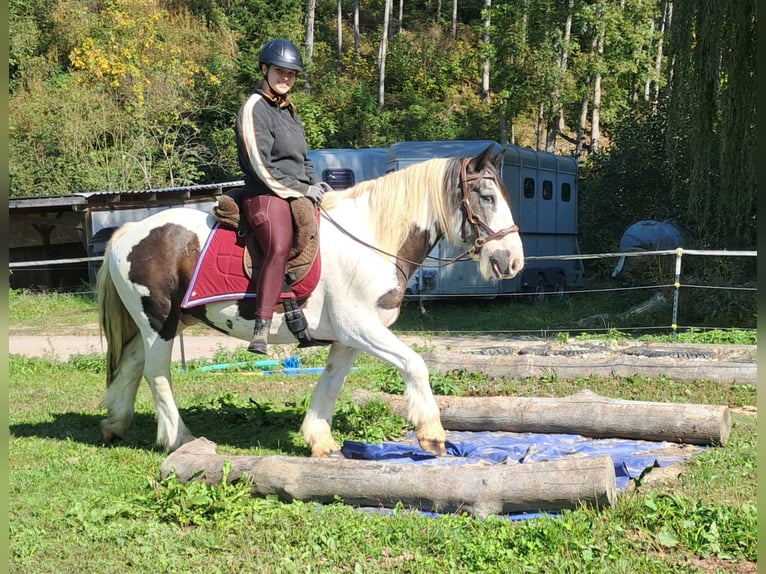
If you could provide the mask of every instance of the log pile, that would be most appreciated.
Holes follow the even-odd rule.
[[[469,513],[481,519],[490,515],[553,511],[576,508],[582,505],[602,507],[614,504],[617,494],[614,461],[608,456],[563,459],[555,461],[493,464],[481,463],[457,465],[421,464],[279,456],[226,456],[217,454],[215,442],[200,438],[182,446],[166,458],[160,469],[163,479],[174,474],[180,481],[201,480],[209,484],[220,484],[224,476],[224,465],[229,462],[228,482],[247,480],[254,497],[276,496],[286,502],[295,500],[331,503],[340,500],[354,506],[386,508],[404,507],[415,510],[440,513]],[[611,399],[586,390],[564,398],[484,397],[437,397],[443,425],[447,430],[552,433],[576,434],[594,438],[618,438],[725,446],[732,428],[729,407],[675,403],[660,403]],[[382,400],[396,413],[406,415],[403,396],[360,391],[354,393],[355,404]]]

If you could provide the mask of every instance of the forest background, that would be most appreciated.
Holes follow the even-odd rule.
[[[625,228],[641,219],[673,220],[685,231],[689,247],[700,249],[756,249],[756,0],[362,0],[10,0],[9,73],[10,197],[159,188],[239,180],[233,125],[240,104],[259,81],[258,54],[265,40],[284,36],[302,47],[306,66],[293,93],[311,148],[385,147],[397,141],[485,139],[577,156],[581,166],[579,226],[583,253],[596,253],[614,248]]]

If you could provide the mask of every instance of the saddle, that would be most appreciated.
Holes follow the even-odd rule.
[[[314,203],[305,197],[289,200],[292,214],[294,233],[294,239],[293,246],[289,254],[286,270],[286,281],[288,286],[298,282],[305,277],[310,270],[316,257],[318,248],[318,225]],[[248,278],[252,278],[254,268],[260,268],[263,255],[246,222],[240,215],[240,198],[243,192],[242,188],[225,192],[217,198],[217,204],[213,207],[212,212],[217,221],[222,225],[237,230],[238,235],[245,237],[247,247],[244,251],[243,258],[243,268]]]
[[[329,344],[329,341],[314,340],[308,330],[307,323],[299,304],[290,287],[302,280],[311,270],[318,252],[318,224],[317,211],[312,201],[304,197],[289,200],[292,216],[294,231],[293,246],[288,256],[283,287],[283,293],[278,304],[282,306],[288,328],[298,338],[298,347],[306,347]],[[228,191],[219,196],[212,212],[217,221],[222,225],[236,230],[237,234],[245,238],[246,247],[243,251],[243,269],[246,276],[252,278],[254,270],[262,266],[263,255],[246,222],[240,215],[240,200],[243,189]]]

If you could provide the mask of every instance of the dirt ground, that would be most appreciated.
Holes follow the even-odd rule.
[[[65,334],[26,334],[12,331],[9,336],[9,354],[16,354],[29,357],[39,357],[56,359],[65,361],[73,355],[86,355],[96,353],[105,353],[107,343],[98,335],[98,330],[85,327],[79,335]],[[172,359],[175,361],[212,358],[219,351],[231,352],[247,346],[247,342],[218,334],[184,334],[175,339]],[[402,338],[407,344],[431,347],[435,346],[446,348],[465,345],[467,340],[478,346],[488,345],[499,342],[494,337],[433,337],[407,336]]]
[[[98,335],[87,334],[79,336],[69,335],[45,335],[41,336],[27,335],[10,335],[9,340],[9,353],[30,357],[39,357],[66,360],[73,355],[86,355],[96,353],[102,353],[106,351],[106,342]],[[186,359],[197,359],[212,358],[218,350],[233,351],[240,347],[246,346],[246,342],[220,335],[206,335],[202,336],[185,336],[176,338],[173,353],[173,360],[180,361],[183,355]]]

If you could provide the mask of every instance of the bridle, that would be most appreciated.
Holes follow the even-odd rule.
[[[462,259],[467,256],[476,259],[484,245],[489,241],[504,237],[511,233],[518,233],[519,229],[516,224],[498,231],[494,231],[476,215],[470,205],[468,183],[488,176],[483,176],[478,173],[467,175],[467,168],[470,158],[464,158],[461,163],[460,174],[460,185],[462,196],[458,208],[462,210],[463,218],[461,225],[461,237],[465,243],[466,239],[466,223],[470,223],[476,236],[473,245],[453,258],[441,264],[427,266],[431,268],[440,268],[448,266]],[[388,256],[405,263],[416,266],[423,266],[421,262],[413,261],[407,258],[389,253],[377,247],[362,240],[350,233],[334,220],[320,204],[320,208],[325,218],[329,221],[340,231],[355,241],[383,255]],[[487,234],[483,238],[481,235],[481,229]]]
[[[461,237],[465,243],[467,237],[466,230],[466,222],[470,223],[473,228],[475,238],[474,243],[471,247],[461,254],[458,258],[468,255],[476,258],[486,242],[501,238],[511,233],[518,232],[520,228],[515,224],[509,227],[494,232],[486,223],[476,216],[470,205],[468,194],[468,182],[483,178],[479,173],[467,175],[467,165],[471,158],[464,158],[461,163],[460,178],[462,197],[460,204],[463,214],[463,220],[461,224]],[[488,234],[482,238],[480,230],[482,230]]]

